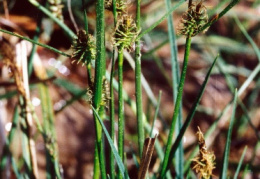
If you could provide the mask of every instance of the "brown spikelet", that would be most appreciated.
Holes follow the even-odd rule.
[[[95,60],[96,53],[95,40],[93,36],[89,34],[87,34],[85,30],[79,30],[79,31],[76,38],[74,40],[71,49],[72,47],[73,52],[72,53],[72,58],[76,59],[73,61],[72,62],[82,63],[84,65],[91,62],[91,60]]]
[[[207,10],[205,5],[203,5],[203,0],[200,1],[200,2],[196,4],[194,3],[191,4],[189,8],[183,15],[177,30],[177,32],[179,35],[183,35],[187,36],[190,32],[192,32],[191,36],[195,36],[208,21],[208,19]]]
[[[197,135],[199,147],[199,156],[195,157],[192,161],[192,169],[196,171],[195,172],[199,174],[199,178],[209,179],[212,175],[212,172],[215,167],[215,162],[214,164],[215,157],[214,153],[208,151],[206,146],[204,137],[199,127],[198,126],[198,131],[196,135]]]

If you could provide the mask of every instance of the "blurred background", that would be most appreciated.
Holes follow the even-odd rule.
[[[235,7],[206,31],[193,38],[186,80],[184,87],[183,106],[183,115],[185,119],[199,91],[201,85],[209,68],[217,54],[220,55],[192,123],[185,135],[183,143],[185,152],[187,158],[197,144],[196,134],[198,125],[204,134],[215,122],[222,111],[232,100],[235,88],[240,88],[252,73],[259,63],[260,29],[260,0],[241,0]],[[93,162],[95,131],[92,113],[86,99],[84,91],[88,86],[87,81],[87,72],[85,66],[72,64],[72,59],[62,56],[42,47],[37,47],[37,59],[34,63],[34,70],[30,78],[32,103],[35,107],[37,113],[41,120],[41,101],[35,84],[40,82],[35,71],[45,69],[48,75],[48,84],[55,114],[55,123],[59,154],[59,159],[65,178],[91,178],[93,173]],[[162,90],[162,99],[160,107],[160,117],[155,121],[155,126],[159,133],[158,141],[166,143],[167,137],[166,132],[171,120],[174,107],[173,103],[171,75],[171,54],[168,35],[167,20],[165,20],[151,32],[142,38],[142,72],[154,94],[154,99],[158,98],[159,91]],[[232,137],[229,170],[231,177],[235,170],[245,146],[248,147],[242,167],[246,178],[260,178],[260,151],[259,147],[260,133],[260,97],[259,93],[260,87],[259,75],[257,70],[257,75],[239,97],[244,104],[245,110],[238,105]],[[26,0],[0,0],[0,28],[15,32],[32,39],[35,34],[35,30],[42,17],[39,42],[52,46],[68,54],[72,53],[70,48],[72,43],[71,39],[63,32],[61,28]],[[18,101],[15,91],[16,87],[8,69],[1,59],[0,64],[0,156],[7,135],[10,130],[13,113]],[[127,156],[127,163],[130,177],[135,179],[137,170],[133,156],[137,153],[136,117],[129,105],[125,104],[125,139],[125,149]],[[231,111],[229,109],[219,121],[215,130],[206,140],[207,147],[216,154],[216,168],[213,173],[217,177],[219,171],[223,154]],[[142,30],[146,29],[166,13],[165,1],[161,0],[143,0],[141,9],[142,17]],[[70,2],[62,1],[62,13],[65,24],[76,33],[76,29],[70,16],[69,10],[72,10],[75,21],[79,29],[84,28],[83,11],[81,0],[73,0]],[[106,11],[106,24],[107,70],[110,71],[111,65],[112,50],[111,34],[113,34],[113,17],[111,11]],[[131,99],[135,100],[134,77],[134,71],[126,59],[124,65],[124,87]],[[43,140],[40,135],[35,135],[38,165],[40,169],[40,178],[45,178],[45,152]],[[10,54],[14,53],[14,47],[20,40],[0,32],[0,46],[1,52],[6,51]],[[208,8],[209,19],[213,18],[231,1],[206,0],[204,5]],[[89,0],[85,2],[89,25],[89,32],[95,36],[95,1]],[[152,121],[155,109],[152,101],[144,90],[143,95],[143,108],[148,120]],[[177,36],[178,58],[181,67],[183,61],[185,37]],[[187,10],[186,2],[173,13],[175,32],[183,12]],[[12,145],[12,155],[17,159],[21,154],[21,143],[17,134]],[[155,153],[150,166],[150,171],[156,171],[160,164]],[[135,17],[135,1],[129,1],[128,13]],[[109,129],[109,121],[104,122]],[[0,59],[5,55],[0,53]],[[173,5],[179,1],[172,1]],[[30,43],[27,48],[31,48]],[[244,170],[247,165],[248,170]],[[117,100],[117,91],[115,95]]]

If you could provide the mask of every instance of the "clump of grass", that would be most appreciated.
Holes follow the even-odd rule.
[[[175,84],[177,91],[174,91],[176,99],[175,105],[166,145],[160,144],[157,138],[149,138],[144,146],[145,136],[144,127],[152,134],[149,130],[154,128],[154,120],[151,127],[146,121],[142,107],[143,103],[142,93],[141,66],[142,55],[141,48],[141,38],[146,35],[184,2],[184,0],[179,1],[176,5],[168,9],[164,16],[148,28],[141,31],[141,0],[136,0],[136,19],[134,20],[127,12],[127,2],[120,0],[114,0],[110,1],[98,0],[96,7],[96,33],[95,37],[89,34],[86,11],[84,11],[85,29],[78,32],[77,36],[65,25],[63,21],[61,1],[48,1],[51,5],[50,11],[34,0],[29,1],[56,22],[68,35],[72,40],[72,55],[69,55],[54,48],[40,43],[15,33],[0,29],[1,32],[7,33],[41,46],[67,57],[72,57],[75,62],[84,64],[88,73],[88,88],[81,91],[80,96],[86,94],[94,112],[93,119],[94,117],[96,135],[95,142],[94,171],[93,178],[107,178],[107,171],[105,158],[104,133],[109,142],[110,152],[109,168],[110,167],[109,177],[113,179],[117,177],[122,178],[129,178],[127,168],[124,164],[125,151],[124,147],[125,117],[124,104],[126,99],[136,114],[137,121],[138,147],[139,158],[142,160],[139,171],[139,178],[145,178],[148,170],[151,159],[154,146],[157,151],[161,164],[159,169],[153,173],[153,177],[160,176],[157,178],[170,178],[171,174],[167,172],[172,164],[172,161],[185,133],[193,118],[202,96],[217,58],[217,56],[213,62],[206,76],[199,93],[187,118],[181,127],[182,121],[179,121],[179,129],[175,132],[175,125],[180,113],[182,110],[183,92],[191,48],[192,38],[199,33],[204,31],[231,9],[239,0],[234,0],[216,16],[209,21],[208,20],[207,10],[203,0],[196,3],[189,0],[188,9],[183,15],[177,33],[186,37],[183,65],[180,79],[177,72],[172,74],[178,84]],[[45,146],[47,151],[46,156],[48,166],[46,172],[48,178],[61,178],[61,174],[59,170],[58,152],[57,150],[52,107],[50,98],[44,93],[49,94],[45,83],[40,88],[43,104],[44,122],[43,127],[37,122],[37,128],[44,137]],[[212,171],[215,167],[214,161],[215,155],[207,150],[204,137],[199,128],[197,135],[199,142],[199,156],[193,159],[193,169],[200,174],[200,178],[210,178]],[[124,94],[123,83],[124,51],[133,51],[136,46],[135,53],[135,83],[136,103]],[[105,9],[112,11],[114,17],[113,52],[111,76],[107,81],[106,76],[105,21]],[[221,178],[227,177],[229,149],[230,151],[231,135],[235,114],[234,109],[228,135],[228,139],[223,159],[223,168],[221,172]],[[21,108],[26,111],[29,107],[23,104],[30,104],[30,99],[25,95],[25,90],[18,80],[20,75],[14,67],[12,67],[15,79],[17,86],[17,90],[21,95],[23,100]],[[115,137],[115,130],[114,126],[115,120],[114,88],[118,88],[118,151],[114,143]],[[30,161],[31,165],[25,173],[33,178],[37,178],[37,171],[34,171],[33,165],[37,162],[32,154],[26,162]],[[118,51],[118,87],[113,80],[114,75],[116,50]],[[110,113],[110,121],[111,129],[109,134],[103,122],[106,118],[106,108]],[[1,49],[3,58],[11,60],[12,56]],[[183,178],[185,175],[182,170],[182,166],[179,166],[178,177]],[[33,137],[27,127],[27,143]],[[115,172],[115,166],[114,158],[119,167],[119,171]],[[27,116],[20,116],[24,118],[28,128]],[[175,50],[175,59],[177,63],[177,50]],[[159,109],[159,104],[156,108],[156,117]],[[176,138],[173,143],[173,136],[176,132]],[[33,150],[33,146],[29,146],[29,150]],[[176,44],[175,39],[170,44]],[[258,67],[254,73],[259,72]],[[237,93],[235,93],[235,102],[237,97]],[[17,171],[15,165],[13,165],[14,170]],[[94,67],[95,73],[91,74]],[[147,154],[142,157],[142,152]],[[168,25],[172,25],[169,20]],[[250,77],[250,82],[254,77]],[[242,86],[243,91],[246,86]],[[176,165],[182,165],[181,162]],[[95,61],[95,65],[91,64]],[[165,151],[163,154],[163,147]]]

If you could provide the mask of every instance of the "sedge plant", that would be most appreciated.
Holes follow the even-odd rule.
[[[124,158],[125,154],[124,145],[125,118],[124,103],[129,104],[136,115],[137,122],[138,144],[138,153],[141,161],[144,146],[145,136],[144,128],[151,137],[155,122],[155,116],[151,126],[146,120],[143,110],[141,57],[141,38],[157,26],[184,2],[184,0],[180,1],[172,7],[168,8],[164,16],[147,29],[141,30],[141,0],[136,0],[136,16],[135,21],[126,11],[127,6],[123,0],[114,0],[110,1],[98,0],[96,6],[96,34],[94,38],[88,31],[87,13],[84,11],[85,26],[84,30],[79,30],[76,35],[66,26],[61,12],[62,6],[60,1],[48,1],[49,5],[49,9],[45,7],[33,0],[28,1],[57,23],[72,40],[72,47],[73,51],[71,55],[44,44],[12,32],[0,29],[0,31],[15,36],[46,48],[66,57],[72,57],[74,62],[81,63],[86,66],[88,77],[88,88],[75,93],[75,98],[70,101],[80,99],[85,93],[92,108],[96,135],[95,141],[94,166],[93,178],[107,178],[108,174],[106,166],[105,156],[104,135],[109,143],[110,152],[109,157],[109,166],[110,168],[109,177],[115,179],[117,174],[121,178],[129,178]],[[188,9],[182,17],[178,30],[178,34],[186,37],[184,57],[180,79],[178,78],[177,49],[172,48],[172,55],[175,56],[175,71],[172,76],[176,78],[175,87],[173,93],[175,93],[175,105],[166,145],[162,146],[155,138],[153,144],[161,161],[161,166],[158,172],[159,178],[171,178],[171,174],[166,175],[183,137],[184,133],[189,126],[205,88],[217,58],[216,58],[211,66],[195,102],[187,118],[181,127],[181,118],[183,91],[188,64],[192,37],[204,31],[231,9],[239,0],[234,0],[216,16],[210,20],[208,20],[207,10],[203,0],[201,0],[196,3],[189,0],[188,5]],[[37,128],[45,138],[47,161],[47,178],[61,178],[61,174],[59,170],[59,165],[54,125],[54,117],[50,98],[46,97],[48,93],[46,83],[42,82],[39,87],[43,104],[42,110],[44,114],[44,120],[43,127],[37,122]],[[135,101],[125,94],[123,87],[124,55],[126,51],[133,51],[135,45],[135,91],[136,97]],[[114,19],[113,50],[111,74],[108,78],[110,81],[110,85],[106,80],[106,57],[105,34],[105,8],[112,11]],[[38,178],[33,151],[29,150],[30,155],[24,151],[24,158],[25,162],[30,163],[27,173],[33,178]],[[118,150],[114,144],[115,138],[115,118],[116,106],[114,100],[114,88],[118,93]],[[222,178],[226,177],[228,160],[231,130],[230,128],[228,135],[228,139],[224,156]],[[259,64],[246,82],[235,95],[235,100],[249,84],[260,70]],[[22,97],[20,102],[23,108],[28,110],[30,107],[29,97],[24,95],[21,87],[17,84],[19,93]],[[109,108],[110,116],[110,131],[108,132],[104,124],[106,108]],[[178,171],[179,176],[183,177],[183,167],[181,163],[175,162],[175,167]],[[116,60],[116,48],[118,52],[117,64],[118,74],[118,85],[114,80]],[[32,137],[29,130],[24,139],[24,144],[28,146]],[[171,34],[173,38],[170,43],[172,47],[176,44],[175,34],[174,29],[169,28]],[[146,170],[142,173],[141,178],[145,178],[148,166],[145,166]],[[179,117],[178,131],[173,130]],[[115,170],[115,160],[119,169],[118,174]],[[156,107],[156,117],[159,112],[159,103]],[[170,17],[167,25],[172,26],[172,20]],[[29,125],[26,121],[28,117],[23,112],[25,122]],[[173,144],[173,138],[175,132],[176,134],[176,139]],[[54,12],[54,6],[58,7],[58,11]],[[234,110],[232,116],[232,125],[234,118]],[[195,158],[198,163],[201,158]],[[3,163],[7,159],[1,161],[1,168]],[[32,64],[28,70],[32,71]],[[94,67],[94,74],[92,74],[92,67]],[[13,167],[15,171],[16,166],[14,162]],[[6,148],[6,153],[11,154]],[[10,141],[6,141],[8,146]],[[165,152],[163,152],[163,147],[165,147]],[[179,158],[182,154],[178,154]],[[30,150],[34,148],[29,147]],[[169,1],[166,2],[170,5]]]

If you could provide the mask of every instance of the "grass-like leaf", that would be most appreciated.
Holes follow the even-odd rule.
[[[19,38],[27,41],[37,45],[40,46],[41,46],[50,50],[54,52],[67,57],[71,57],[71,55],[65,53],[57,49],[47,45],[43,44],[31,39],[26,37],[13,32],[8,31],[3,29],[0,29],[0,33],[1,32],[14,36],[15,36]]]
[[[172,16],[168,16],[168,21],[167,19],[168,27],[168,35],[170,44],[171,56],[171,66],[173,89],[172,88],[173,98],[174,105],[177,98],[177,95],[178,87],[180,79],[180,72],[178,60],[178,51],[177,47],[175,31],[174,29],[173,16],[171,15]],[[182,143],[181,142],[176,153],[175,157],[175,168],[178,178],[181,179],[183,178],[183,171],[184,155],[184,151]],[[180,108],[179,111],[178,120],[177,118],[177,123],[175,126],[175,133],[176,137],[179,133],[182,125],[182,108]],[[171,1],[169,0],[165,0],[166,2],[166,7],[167,11],[169,11],[171,6]]]
[[[30,3],[36,7],[46,15],[50,18],[62,28],[71,39],[75,39],[74,38],[76,35],[69,27],[64,24],[61,20],[56,17],[47,9],[38,2],[35,0],[29,0]]]
[[[180,0],[176,5],[171,8],[170,9],[167,13],[156,22],[147,29],[142,32],[138,35],[137,39],[139,39],[145,35],[146,34],[153,30],[156,26],[157,26],[164,20],[175,10],[186,1],[184,0]]]
[[[248,77],[244,83],[241,86],[238,90],[238,96],[239,96],[246,90],[249,85],[254,79],[260,71],[260,64],[258,64]],[[219,115],[215,121],[210,127],[206,133],[205,136],[205,138],[209,137],[216,129],[217,128],[217,124],[222,117],[227,114],[227,113],[231,106],[232,102],[232,100],[222,111]],[[195,149],[190,155],[186,161],[184,168],[186,172],[187,171],[190,165],[190,159],[194,158],[194,157],[198,152],[198,147],[195,148]]]
[[[256,54],[259,61],[260,61],[260,52],[259,48],[255,43],[254,41],[247,32],[246,30],[240,21],[237,16],[234,15],[234,19],[236,23],[240,29],[241,31],[250,43],[252,46]]]
[[[223,157],[223,161],[221,173],[220,179],[223,179],[227,177],[228,166],[229,162],[228,160],[230,151],[231,140],[231,136],[234,124],[235,118],[236,107],[238,94],[236,89],[235,94],[233,104],[232,116],[231,117],[228,131],[226,145],[225,144],[225,149]]]
[[[239,173],[244,159],[247,149],[247,145],[244,149],[241,157],[238,165],[234,176],[234,179],[237,179]]]
[[[124,179],[125,178],[129,178],[125,171],[125,168],[123,163],[118,153],[110,136],[103,122],[99,116],[97,112],[92,105],[92,109],[99,122],[100,123],[105,134],[105,136],[106,136],[113,153],[117,163],[120,171]]]
[[[171,149],[170,156],[168,161],[169,161],[167,165],[167,169],[168,169],[176,151],[183,137],[185,132],[189,125],[191,121],[192,120],[195,113],[198,105],[203,94],[207,83],[211,74],[213,68],[215,64],[218,57],[218,55],[213,62],[213,63],[210,68],[206,76],[199,93],[196,100],[193,105],[191,110],[184,123],[177,138],[174,143]]]

